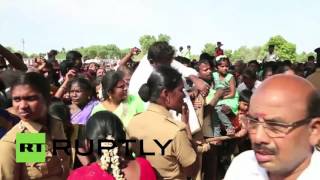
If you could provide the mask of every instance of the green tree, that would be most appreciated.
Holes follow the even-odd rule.
[[[171,39],[172,38],[168,35],[164,34],[159,34],[158,37],[158,41],[165,41],[169,43],[169,42]]]
[[[121,50],[114,44],[109,44],[107,45],[92,45],[94,46],[76,48],[75,50],[79,51],[83,56],[86,59],[91,59],[97,57],[97,56],[101,58],[121,58]]]
[[[104,49],[108,52],[107,54],[108,58],[119,58],[117,59],[121,58],[121,50],[114,44],[109,44],[103,47],[103,49]]]
[[[34,53],[32,53],[32,55],[31,53],[29,57],[31,58],[35,58],[39,56],[38,54]]]
[[[198,61],[200,57],[201,56],[192,54],[190,60],[191,61],[195,60]]]
[[[87,57],[91,59],[96,57],[97,55],[97,51],[95,49],[91,49],[87,52],[89,53],[85,55],[89,56]]]
[[[216,49],[216,45],[212,43],[206,43],[204,46],[204,50],[203,48],[202,53],[208,53],[210,55],[214,55],[215,49]]]
[[[252,48],[251,49],[251,53],[249,57],[249,60],[258,60],[259,59],[259,55],[262,50],[262,47],[260,46],[256,46]]]
[[[241,47],[234,51],[232,55],[232,59],[235,61],[240,60],[246,61],[247,62],[251,60],[254,60],[258,59],[259,54],[261,49],[262,48],[258,46],[250,48],[249,48],[246,46],[241,46]]]
[[[130,52],[131,48],[124,48],[126,49],[121,49],[120,52],[120,58],[122,58]]]
[[[84,56],[88,54],[88,49],[83,47],[78,48],[75,49],[73,49],[79,52]],[[64,50],[64,52],[65,52],[65,51]]]
[[[156,42],[156,40],[155,36],[151,35],[144,35],[139,38],[139,42],[141,47],[142,53],[145,54],[148,50],[151,45],[155,42]]]
[[[224,55],[225,55],[230,58],[231,58],[232,61],[232,54],[233,54],[232,50],[228,49],[227,49],[225,50],[224,51]]]
[[[281,36],[280,35],[276,35],[278,36],[271,37],[267,43],[263,46],[264,52],[263,50],[260,54],[261,56],[261,53],[266,54],[267,54],[269,45],[273,45],[275,46],[275,50],[278,56],[281,60],[288,60],[295,61],[296,59],[296,45],[290,42],[289,42]]]
[[[66,53],[59,52],[56,57],[56,58],[58,61],[62,61],[65,60],[66,54]]]
[[[65,60],[66,54],[66,49],[64,48],[62,48],[58,53],[56,57],[56,58],[58,61],[62,61]]]
[[[241,46],[241,47],[234,51],[234,53],[232,55],[232,59],[235,60],[246,60],[247,58],[247,54],[251,53],[250,52],[250,49],[245,46]]]
[[[314,56],[315,58],[316,54],[313,52],[308,52],[310,53],[303,52],[299,54],[297,54],[296,61],[297,62],[306,62],[309,56]]]
[[[98,56],[101,58],[106,58],[108,54],[108,51],[104,50],[102,50],[98,52]]]

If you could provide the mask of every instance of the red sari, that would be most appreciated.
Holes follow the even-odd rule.
[[[99,163],[91,163],[91,164],[87,166],[81,167],[71,172],[68,178],[68,180],[116,180],[113,176],[102,169],[101,168],[98,164]],[[150,164],[146,159],[138,157],[136,159],[139,165],[140,169],[140,180],[156,180],[156,176],[155,173]]]

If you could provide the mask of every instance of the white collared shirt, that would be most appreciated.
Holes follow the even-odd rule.
[[[272,62],[273,61],[274,62],[278,60],[279,59],[277,55],[275,54],[277,53],[272,52],[274,53],[270,54],[268,53],[265,58],[264,61],[267,62]]]
[[[247,89],[248,90],[249,90],[251,89],[248,89],[248,88],[244,82],[243,82],[239,84],[237,88],[237,91],[240,92]],[[262,82],[258,80],[256,80],[254,86],[251,90],[253,93],[254,92]]]
[[[144,56],[144,57],[140,62],[138,66],[134,72],[131,78],[128,91],[130,95],[131,94],[138,94],[138,92],[141,86],[145,83],[146,83],[149,77],[153,71],[153,67],[148,61],[146,56]],[[171,64],[171,68],[172,67],[182,74],[183,77],[188,77],[191,75],[198,76],[198,72],[192,68],[187,67],[175,60],[173,60]]]
[[[225,176],[224,180],[236,180],[240,179],[253,180],[268,180],[269,178],[265,169],[260,166],[259,165],[255,157],[253,149],[242,153],[235,158],[233,160]],[[316,180],[320,179],[319,175],[320,175],[319,171],[320,163],[320,152],[315,149],[311,158],[310,164],[309,165],[301,174],[297,179],[298,180]]]

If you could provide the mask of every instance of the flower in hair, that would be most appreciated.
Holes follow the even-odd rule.
[[[103,149],[102,151],[102,155],[100,159],[101,163],[101,168],[107,172],[110,166],[112,170],[112,175],[114,176],[116,180],[125,180],[124,175],[121,170],[119,166],[120,166],[120,157],[118,154],[118,147],[115,147],[111,149]],[[111,147],[114,145],[110,142],[103,142],[101,145],[101,146],[106,147]],[[105,138],[108,140],[116,140],[110,135],[109,135]]]

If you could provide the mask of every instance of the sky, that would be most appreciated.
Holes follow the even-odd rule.
[[[42,53],[47,52],[51,49],[70,49],[82,46],[116,44],[120,49],[139,46],[139,37],[146,34],[157,35],[161,33],[169,35],[171,39],[170,43],[176,47],[191,45],[193,54],[200,54],[206,42],[215,43],[219,40],[224,44],[223,48],[235,50],[244,44],[249,47],[262,45],[268,41],[271,36],[280,35],[289,41],[296,44],[298,53],[304,51],[309,52],[320,46],[320,39],[317,35],[320,31],[320,15],[319,10],[320,0],[197,0],[0,0],[0,44],[19,50],[23,50],[22,39],[24,39],[24,50],[28,53]]]

